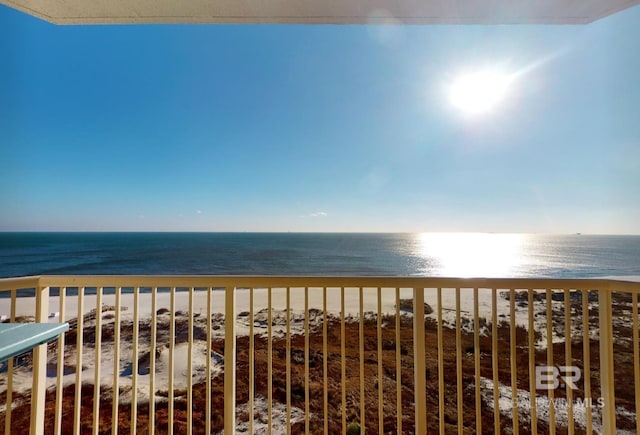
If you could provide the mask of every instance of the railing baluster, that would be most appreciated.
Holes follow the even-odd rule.
[[[564,306],[565,340],[565,366],[573,366],[572,355],[572,351],[571,346],[572,346],[571,323],[571,308],[570,289],[566,288],[564,290],[564,300],[565,308]],[[566,383],[566,396],[568,404],[568,431],[569,435],[573,435],[575,433],[573,399],[573,391],[569,383]]]
[[[149,362],[149,429],[150,433],[155,433],[155,370],[157,346],[157,287],[153,285],[151,296],[151,333],[150,337]]]
[[[547,323],[546,327],[547,339],[547,366],[550,367],[554,366],[553,359],[553,321],[552,298],[552,290],[548,288],[546,290],[546,316]],[[554,389],[548,389],[549,409],[549,418],[550,434],[555,435],[556,431],[555,409],[554,402]]]
[[[516,335],[515,301],[515,289],[511,288],[509,291],[510,299],[510,359],[511,377],[512,399],[512,411],[513,431],[514,435],[519,435],[519,420],[518,397],[517,370]]]
[[[31,406],[31,418],[30,425],[32,434],[42,433],[44,429],[44,425],[46,392],[46,383],[47,347],[46,343],[33,348],[32,361],[33,378],[32,383]],[[36,300],[35,323],[48,323],[49,294],[49,287],[44,287],[38,286],[36,289]]]
[[[438,354],[438,399],[439,421],[439,429],[440,435],[445,435],[445,419],[443,418],[445,414],[444,403],[445,384],[444,383],[444,356],[443,333],[443,319],[442,296],[442,288],[437,288],[437,304],[438,308],[437,315],[437,332]]]
[[[402,389],[401,376],[402,368],[401,328],[400,305],[400,288],[396,286],[395,291],[395,330],[396,370],[396,404],[397,434],[402,434],[402,422],[403,418],[402,403]]]
[[[364,367],[364,313],[363,306],[364,300],[363,291],[363,287],[359,287],[359,370],[360,392],[360,418],[361,432],[366,434],[365,407],[365,398]]]
[[[583,290],[582,295],[583,347],[583,356],[582,360],[584,364],[584,395],[585,399],[592,400],[591,385],[591,364],[590,341],[590,324],[589,301],[590,290]],[[592,421],[592,411],[591,406],[586,406],[586,434],[591,435],[593,432]]]
[[[57,373],[56,384],[56,400],[55,411],[54,434],[59,435],[62,433],[62,413],[63,405],[64,385],[63,381],[64,373],[65,336],[64,333],[59,336],[57,344],[58,349],[57,360],[57,365],[56,369]],[[59,322],[64,323],[65,321],[65,305],[66,287],[61,286],[59,289]]]
[[[95,331],[95,344],[94,365],[95,369],[94,376],[93,412],[93,434],[98,435],[100,428],[100,421],[99,417],[100,411],[100,380],[101,358],[102,351],[101,347],[102,327],[102,299],[103,287],[96,287],[96,308]]]
[[[463,435],[464,431],[463,410],[463,395],[462,372],[462,354],[461,331],[461,313],[460,288],[456,288],[455,291],[456,319],[456,361],[457,399],[457,429],[459,435]]]
[[[286,335],[285,342],[286,353],[285,360],[286,372],[285,376],[286,380],[286,426],[287,435],[291,435],[291,332],[290,327],[291,319],[290,314],[291,310],[290,303],[290,288],[286,287],[286,312],[285,316],[286,322]]]
[[[206,335],[207,339],[206,350],[207,348],[206,369],[206,373],[205,377],[206,381],[206,403],[205,418],[206,432],[208,435],[211,431],[212,415],[211,417],[212,399],[212,391],[211,384],[212,380],[211,371],[212,345],[212,296],[213,288],[207,286],[207,331]]]
[[[377,357],[378,383],[378,404],[379,434],[384,434],[384,410],[383,406],[384,396],[383,379],[382,360],[383,356],[382,351],[382,300],[381,289],[379,286],[377,289]]]
[[[267,334],[268,338],[267,347],[267,384],[267,413],[268,417],[267,426],[267,434],[272,435],[273,417],[273,411],[272,407],[273,399],[273,343],[272,320],[272,288],[268,287],[268,303],[267,326]]]
[[[188,339],[187,362],[187,433],[190,434],[193,432],[193,390],[192,386],[193,372],[193,343],[194,335],[193,337],[194,321],[194,287],[190,287],[188,297],[189,308],[188,321]]]
[[[324,435],[328,435],[328,342],[327,331],[328,327],[327,322],[327,288],[323,286],[323,429]]]
[[[482,434],[481,390],[480,353],[479,314],[479,288],[473,288],[474,306],[474,348],[475,392],[476,431],[477,434]]]
[[[83,303],[84,291],[84,287],[78,287],[78,294],[77,299],[78,303],[77,312],[77,328],[76,351],[76,363],[75,390],[74,423],[74,434],[77,434],[81,433],[81,404],[82,382],[83,360],[83,334],[84,312]]]
[[[346,398],[346,344],[345,321],[345,291],[344,287],[341,287],[341,351],[340,355],[341,361],[341,401],[342,411],[341,415],[342,419],[342,433],[345,434],[347,429],[346,420],[347,407]]]
[[[599,312],[600,354],[600,371],[601,393],[604,403],[602,410],[602,423],[603,433],[610,434],[616,433],[616,413],[614,383],[613,339],[612,308],[612,297],[611,288],[600,289],[598,298]]]
[[[113,383],[112,421],[112,434],[115,435],[118,433],[119,423],[118,415],[119,407],[119,377],[120,373],[119,369],[120,357],[120,337],[121,315],[121,287],[116,286],[114,289],[115,295],[115,309],[114,332],[114,360]]]
[[[494,433],[498,433],[501,432],[500,418],[500,403],[499,380],[499,366],[498,368],[499,360],[498,333],[497,300],[497,289],[492,287],[492,369],[493,385],[494,407]]]
[[[426,406],[426,384],[425,343],[424,300],[424,288],[414,288],[413,308],[414,316],[413,340],[414,344],[414,388],[415,420],[415,433],[422,434],[426,433],[427,429]]]
[[[232,435],[235,433],[236,393],[236,328],[235,305],[235,287],[229,286],[225,288],[225,333],[224,356],[224,391],[225,395],[224,406],[224,433]]]
[[[173,435],[174,427],[174,359],[176,322],[175,315],[175,296],[176,288],[171,286],[170,293],[170,314],[169,337],[169,359],[168,364],[169,368],[168,373],[168,431],[169,435]]]
[[[131,435],[135,435],[137,431],[137,387],[138,365],[138,346],[139,324],[139,297],[140,287],[133,287],[133,306],[134,304],[132,327],[132,358],[131,362],[132,366],[131,402],[131,418],[130,416]]]
[[[255,374],[255,360],[254,315],[254,289],[252,286],[249,290],[249,392],[248,403],[249,425],[249,433],[254,434],[254,398],[255,394],[254,390],[255,386],[255,382],[254,378]]]
[[[309,418],[310,412],[310,400],[309,381],[310,383],[309,374],[309,349],[310,345],[309,328],[309,291],[308,287],[305,287],[304,302],[304,310],[305,314],[304,327],[305,336],[304,359],[305,366],[304,369],[305,401],[305,434],[308,435],[310,430],[310,422]]]
[[[11,435],[11,420],[12,414],[13,392],[14,357],[8,359],[7,382],[6,399],[5,422],[5,435]],[[16,315],[17,293],[17,289],[10,289],[11,297],[10,320],[11,323],[15,322]]]
[[[638,313],[638,295],[635,291],[632,295],[632,307],[633,345],[634,367],[635,404],[636,410],[636,429],[637,433],[640,433],[640,363],[639,336]]]
[[[529,362],[529,382],[530,404],[530,408],[531,430],[533,435],[537,435],[538,431],[537,426],[537,409],[535,373],[536,362],[535,359],[536,354],[535,347],[535,338],[534,315],[533,305],[534,301],[533,295],[535,290],[531,288],[527,290],[528,294],[528,344],[529,348],[528,352]]]

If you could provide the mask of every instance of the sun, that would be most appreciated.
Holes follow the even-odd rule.
[[[489,112],[501,101],[502,101],[507,93],[512,81],[512,76],[493,72],[484,71],[465,75],[459,77],[450,85],[449,92],[449,97],[452,105],[467,114],[479,114]]]

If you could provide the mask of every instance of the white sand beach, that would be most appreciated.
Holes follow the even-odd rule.
[[[50,321],[55,322],[78,317],[78,296],[65,296],[65,319],[60,320],[57,315],[60,311],[59,296],[50,296],[49,303]],[[456,300],[456,289],[442,289],[443,320],[455,320]],[[359,311],[359,290],[355,288],[345,288],[345,311],[347,315],[357,315]],[[338,316],[341,311],[341,301],[340,288],[327,288],[327,311]],[[363,293],[363,311],[368,312],[378,312],[377,290],[372,288],[364,288]],[[16,316],[33,316],[35,309],[35,299],[27,297],[17,298],[16,309]],[[479,316],[489,319],[491,315],[491,291],[482,288],[479,292]],[[473,314],[474,304],[472,289],[460,289],[460,308],[463,315]],[[395,289],[382,289],[382,313],[386,314],[395,313]],[[293,311],[303,311],[305,302],[304,289],[292,288],[290,292],[290,306]],[[321,288],[308,288],[308,305],[310,309],[323,309],[323,294]],[[141,319],[151,316],[152,298],[151,293],[141,293],[139,297],[139,313]],[[249,310],[249,289],[237,289],[236,294],[236,314]],[[202,291],[194,291],[194,314],[207,314],[207,293]],[[286,289],[275,287],[272,291],[272,308],[283,310],[286,306]],[[268,307],[268,289],[254,289],[254,312]],[[175,311],[189,311],[189,299],[188,292],[175,292]],[[212,313],[224,313],[224,293],[220,291],[212,291]],[[425,302],[435,310],[430,317],[436,317],[438,304],[436,289],[425,289]],[[171,305],[171,294],[166,292],[157,292],[156,309],[164,308],[169,309]],[[121,305],[125,311],[134,312],[134,294],[124,292],[121,296]],[[82,315],[96,308],[96,295],[84,294]],[[509,301],[498,295],[497,309],[502,319],[509,316]],[[9,316],[11,300],[7,299],[0,299],[0,314]],[[102,298],[102,305],[115,305],[115,295],[104,294]],[[413,289],[400,289],[400,299],[409,299],[413,297]],[[517,315],[518,324],[526,324],[526,320]],[[498,290],[499,294],[507,290]]]

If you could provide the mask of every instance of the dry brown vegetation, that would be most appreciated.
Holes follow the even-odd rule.
[[[348,423],[360,422],[360,351],[359,323],[354,320],[346,322],[346,377],[342,380],[341,351],[341,325],[339,319],[330,316],[327,326],[328,398],[327,417],[328,433],[342,433],[343,409]],[[384,397],[384,433],[397,433],[395,316],[387,316],[383,318],[382,341],[383,380],[378,380],[377,319],[364,319],[365,434],[378,434],[378,389],[382,384]],[[457,397],[456,348],[456,329],[443,327],[444,424],[446,433],[453,433],[461,423],[465,433],[476,433],[475,395],[474,334],[461,332],[463,398]],[[321,326],[311,333],[308,357],[310,377],[309,387],[310,433],[322,433],[324,426],[323,339]],[[633,351],[630,342],[632,332],[629,326],[622,325],[616,328],[615,357],[616,379],[616,404],[631,411],[635,409],[633,373]],[[412,317],[401,316],[401,342],[402,433],[414,433],[414,392]],[[438,408],[438,376],[437,325],[432,319],[426,319],[425,342],[426,346],[427,418],[430,432],[436,431],[440,424]],[[292,406],[305,410],[305,340],[303,335],[291,336],[291,373],[290,398]],[[286,373],[286,338],[275,338],[273,342],[273,380],[272,391],[274,402],[286,403],[287,396]],[[249,338],[244,336],[237,339],[237,404],[247,403],[249,388]],[[510,326],[503,322],[498,326],[498,377],[502,384],[511,385]],[[519,389],[529,390],[529,349],[526,329],[518,327],[516,331],[517,383]],[[255,394],[267,397],[267,339],[255,336]],[[203,382],[193,386],[193,415],[194,433],[205,433],[206,386]],[[212,432],[222,431],[224,395],[222,374],[212,380]],[[484,401],[480,403],[482,434],[507,433],[512,424],[511,418],[501,415],[500,428],[494,427],[494,412]],[[583,364],[583,341],[575,336],[572,343],[572,362],[565,361],[565,344],[560,342],[553,346],[555,365]],[[93,386],[87,383],[83,387],[81,409],[82,433],[92,433]],[[187,433],[187,407],[186,396],[183,391],[175,393],[174,431],[178,434]],[[73,428],[74,386],[64,388],[62,424],[63,433],[71,433]],[[481,376],[492,379],[492,341],[490,335],[480,337]],[[12,433],[22,433],[29,425],[29,404],[27,400],[14,409],[12,417]],[[112,424],[111,394],[106,390],[100,403],[100,433],[110,433]],[[592,339],[590,359],[592,373],[592,397],[599,397],[599,342]],[[168,423],[167,402],[157,402],[155,416],[156,422],[155,433],[167,433]],[[130,433],[131,410],[129,405],[119,405],[118,423],[120,433]],[[47,433],[53,433],[55,391],[48,391],[45,424]],[[137,429],[143,433],[148,432],[148,404],[139,404],[137,411]],[[626,300],[618,299],[614,307],[614,316],[627,315],[628,305]],[[547,350],[535,350],[536,364],[547,364]],[[635,422],[619,416],[618,427],[633,430]],[[221,340],[213,340],[213,350],[223,354],[225,343]],[[519,421],[520,434],[530,433],[529,422]],[[459,399],[463,401],[463,419],[458,423],[457,404]],[[292,433],[304,433],[304,421],[292,426]],[[582,316],[580,304],[575,302],[571,308],[576,316]],[[538,422],[539,433],[547,433],[549,429],[543,421]],[[341,392],[343,381],[346,391],[346,403],[342,403]],[[562,321],[563,312],[554,312],[554,321]],[[555,392],[556,397],[564,397],[564,391],[560,389]],[[559,426],[557,434],[567,433],[567,429]],[[573,393],[578,397],[584,397],[584,390]],[[4,415],[0,415],[0,427],[4,426]],[[246,414],[238,415],[238,420],[249,418]],[[589,314],[597,319],[597,308]],[[157,391],[157,398],[167,392]]]

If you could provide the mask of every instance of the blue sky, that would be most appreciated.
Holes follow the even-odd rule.
[[[54,26],[0,5],[0,231],[138,231],[466,231],[640,234],[640,6],[585,26],[246,26],[238,25]],[[468,115],[452,105],[448,94],[457,77],[481,70],[504,72],[515,77],[501,102],[484,114]]]

